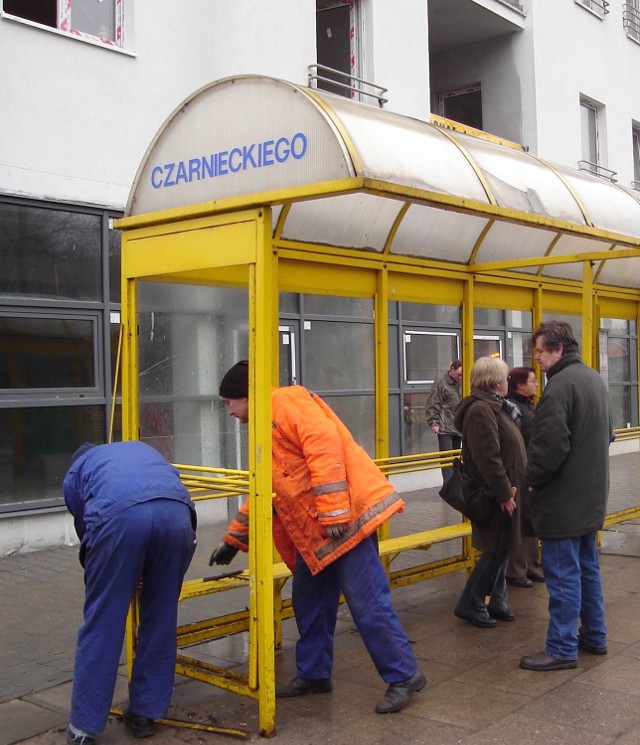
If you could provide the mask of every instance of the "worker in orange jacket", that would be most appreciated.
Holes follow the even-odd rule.
[[[398,712],[408,704],[415,692],[424,689],[426,682],[393,605],[388,580],[378,554],[376,528],[403,508],[405,503],[334,412],[322,399],[299,385],[272,390],[272,441],[274,508],[273,530],[276,547],[293,574],[292,601],[300,638],[296,646],[297,675],[290,682],[276,689],[277,698],[331,692],[334,636],[340,596],[343,592],[355,623],[377,669],[389,688],[374,710],[378,713]],[[248,362],[243,360],[231,368],[222,379],[219,392],[230,413],[244,423],[248,421]],[[248,550],[248,502],[244,503],[211,557],[210,564],[228,564],[239,550]]]

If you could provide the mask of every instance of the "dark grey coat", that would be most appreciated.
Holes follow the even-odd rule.
[[[532,519],[535,532],[541,539],[556,540],[577,537],[595,532],[602,527],[606,511],[609,483],[609,447],[611,431],[611,417],[608,391],[604,382],[596,371],[582,363],[578,354],[570,353],[560,358],[547,373],[547,384],[536,410],[533,431],[528,450],[527,484],[534,488],[529,496]]]
[[[504,406],[487,392],[480,389],[473,389],[471,395],[462,400],[455,413],[455,424],[462,431],[463,453],[468,469],[485,483],[496,499],[495,507],[489,524],[485,526],[472,525],[472,541],[475,548],[481,551],[491,553],[495,551],[503,514],[497,502],[507,502],[512,495],[512,485],[517,487],[516,499],[517,507],[511,520],[508,545],[513,546],[520,539],[520,518],[526,498],[525,479],[526,456],[524,443],[519,429]]]

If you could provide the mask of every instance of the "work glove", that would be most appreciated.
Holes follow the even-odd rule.
[[[338,539],[344,535],[349,527],[349,523],[344,523],[340,524],[332,525],[328,526],[324,526],[327,534],[332,540]]]
[[[230,563],[236,555],[238,551],[238,549],[229,545],[223,541],[213,551],[209,560],[209,567],[214,564],[226,565]]]

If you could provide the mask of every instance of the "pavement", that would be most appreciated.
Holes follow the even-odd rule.
[[[547,623],[547,596],[545,584],[509,589],[509,604],[516,614],[515,623],[500,623],[495,629],[478,629],[454,617],[452,611],[466,580],[463,571],[393,591],[393,599],[429,684],[401,713],[379,716],[372,710],[385,690],[355,629],[347,608],[341,606],[336,637],[333,693],[277,701],[277,739],[279,745],[421,745],[483,745],[513,743],[520,745],[636,745],[640,740],[640,519],[602,531],[601,559],[608,626],[608,656],[594,656],[580,651],[578,669],[543,673],[520,670],[519,657],[543,650]],[[82,617],[83,579],[75,547],[61,547],[0,558],[0,599],[2,611],[2,645],[0,649],[0,744],[63,745],[72,683],[75,636]],[[264,742],[258,734],[257,704],[253,700],[177,675],[170,717],[190,722],[248,730],[250,743]],[[406,495],[407,511],[393,520],[393,535],[429,527],[449,509],[437,496],[437,489],[426,489]],[[639,504],[640,453],[613,456],[609,512]],[[249,651],[245,633],[203,644],[203,657],[243,669]],[[227,736],[195,730],[158,725],[152,745],[187,743],[209,745],[233,741]],[[199,529],[199,546],[187,577],[209,576],[208,557],[224,526],[218,523]],[[293,677],[296,633],[293,619],[283,624],[283,645],[275,657],[278,682]],[[210,617],[226,611],[225,605],[246,600],[232,597],[237,591],[201,598],[198,611],[180,607],[181,623],[205,609]],[[117,716],[110,717],[106,730],[97,737],[97,745],[124,745],[135,742]],[[121,665],[113,706],[127,706],[126,670]],[[397,561],[425,561],[424,552],[408,552]],[[437,552],[453,551],[453,545],[433,546],[427,558],[437,558]],[[243,567],[239,556],[232,568]]]

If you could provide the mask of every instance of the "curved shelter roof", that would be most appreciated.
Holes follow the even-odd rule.
[[[589,174],[549,163],[517,147],[397,114],[324,92],[268,77],[244,76],[217,81],[193,94],[167,120],[148,149],[133,185],[124,225],[155,219],[149,213],[192,207],[215,211],[269,203],[274,209],[274,230],[278,239],[455,263],[479,272],[503,269],[581,281],[583,260],[591,260],[595,282],[640,290],[640,193]]]

